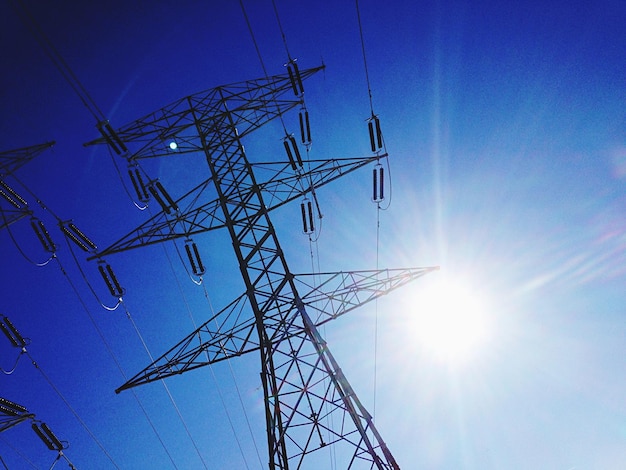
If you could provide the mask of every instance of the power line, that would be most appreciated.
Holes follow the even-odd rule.
[[[208,470],[208,467],[204,459],[201,454],[199,449],[182,414],[167,385],[163,379],[159,380],[162,384],[170,401],[180,420],[197,454],[201,461],[204,468]],[[131,323],[145,350],[151,361],[154,361],[153,357],[131,314],[124,303],[122,302],[127,317]]]
[[[282,25],[279,15],[275,0],[272,0],[273,9],[275,14],[281,35],[286,51],[289,61],[293,60],[289,52],[286,38]]]
[[[65,397],[55,385],[48,376],[30,354],[31,353],[25,352],[31,361],[33,366],[39,371],[46,381],[57,394],[75,417],[91,438],[98,446],[106,456],[116,469],[120,468],[110,454],[80,416]]]
[[[209,368],[228,422],[240,452],[246,468],[249,468],[247,460],[230,414],[227,407],[221,388],[213,370],[212,365]],[[182,298],[194,329],[197,329],[197,325],[186,296],[184,293],[179,279],[174,268],[173,263],[164,244],[163,249],[169,264],[171,270],[174,275],[179,292]],[[245,409],[234,372],[229,362],[230,373],[236,388],[237,393],[252,440],[259,463],[262,465],[260,454],[254,436],[246,409]],[[214,309],[209,297],[207,289],[202,277],[198,283],[192,278],[193,283],[203,286],[204,296],[210,308],[211,316],[215,315]],[[187,274],[191,276],[176,244],[174,244],[178,256]],[[206,350],[204,354],[208,357]]]
[[[62,273],[69,283],[71,288],[87,315],[101,340],[124,380],[128,379],[120,363],[99,326],[95,320],[90,310],[87,306],[81,295],[57,257],[55,257]],[[179,469],[178,468],[170,452],[151,419],[136,393],[133,390],[133,395],[143,414],[169,459],[175,469]]]
[[[356,10],[358,22],[360,37],[363,59],[369,98],[371,113],[373,117],[375,114],[373,108],[372,94],[371,89],[367,60],[363,33],[363,29],[361,19],[360,9],[358,0],[354,0],[356,1]]]
[[[20,451],[11,444],[1,435],[0,436],[0,440],[8,447],[12,450],[23,460],[32,468],[36,470],[39,468]],[[3,462],[4,463],[6,469],[7,468],[5,463]]]
[[[44,51],[81,101],[98,122],[102,122],[106,120],[104,115],[62,56],[44,33],[39,25],[25,5],[22,0],[13,0],[12,2],[14,9],[22,18]]]

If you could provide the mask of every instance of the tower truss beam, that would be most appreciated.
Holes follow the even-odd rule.
[[[270,77],[244,81],[203,91],[180,99],[115,131],[120,140],[130,149],[126,158],[132,160],[172,156],[195,152],[213,152],[221,146],[221,139],[217,137],[227,127],[236,126],[235,137],[242,138],[301,103],[301,98],[293,97],[291,90],[291,83],[288,73]],[[306,79],[325,68],[321,66],[301,71],[302,79]],[[87,146],[108,143],[104,136],[83,144]],[[169,145],[171,141],[176,141],[176,151],[172,150]],[[201,141],[198,134],[198,128],[206,138]]]
[[[116,394],[127,389],[236,357],[259,349],[258,338],[255,334],[255,320],[245,295],[241,295],[160,357],[116,390]],[[303,304],[308,310],[317,312],[317,320],[313,322],[316,328],[353,310],[437,269],[436,267],[422,268],[390,269],[314,274],[295,274],[295,282],[305,293],[302,298]],[[288,298],[276,299],[283,309],[295,309],[293,301]],[[280,322],[279,318],[266,318],[265,322]],[[301,332],[293,330],[293,336]]]
[[[206,203],[200,203],[201,198],[213,189],[212,178],[203,182],[175,201],[180,210],[176,213],[168,214],[162,210],[157,214],[117,241],[88,259],[92,259],[149,245],[191,236],[225,227],[225,221],[218,197]],[[308,161],[310,167],[309,171],[294,173],[288,162],[271,162],[250,164],[254,168],[270,177],[266,181],[258,183],[258,187],[268,198],[267,210],[272,211],[376,160],[387,155],[337,159],[313,160]],[[239,191],[251,195],[252,188],[239,184]]]
[[[56,142],[52,141],[46,143],[38,144],[31,146],[0,152],[0,176],[13,173],[14,172],[33,159],[45,150],[53,146]]]

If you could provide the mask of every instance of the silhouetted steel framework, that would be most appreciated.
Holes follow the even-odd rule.
[[[0,433],[17,425],[25,421],[34,419],[35,415],[28,412],[26,408],[4,398],[0,397]]]
[[[264,393],[270,469],[302,468],[311,453],[331,445],[335,446],[337,456],[347,455],[345,468],[394,469],[399,468],[368,413],[347,380],[318,330],[320,325],[437,268],[419,268],[296,275],[290,271],[268,212],[380,157],[312,161],[310,168],[295,160],[254,165],[248,161],[240,139],[300,104],[301,95],[294,85],[294,76],[285,74],[220,87],[190,96],[117,130],[109,139],[120,139],[128,148],[138,144],[139,150],[124,154],[129,161],[188,152],[203,152],[212,177],[178,200],[160,201],[162,212],[92,258],[223,227],[229,231],[246,289],[243,294],[116,391],[123,390],[255,351],[260,353],[262,382]],[[207,203],[199,202],[201,195],[211,183],[216,188],[217,199]],[[255,168],[275,168],[266,183],[258,181]],[[299,78],[304,80],[323,68],[319,67],[302,71]],[[269,205],[262,197],[263,192],[271,193]],[[168,141],[176,141],[175,153],[168,146]],[[106,137],[89,143],[107,143]],[[297,95],[286,97],[293,88]]]
[[[32,214],[27,201],[11,186],[5,181],[7,177],[11,175],[22,166],[37,156],[45,150],[53,146],[55,142],[50,142],[22,148],[0,152],[0,212],[2,216],[0,220],[0,230],[25,217]]]

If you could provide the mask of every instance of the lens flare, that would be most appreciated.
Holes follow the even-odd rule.
[[[414,292],[411,298],[411,310],[408,331],[417,347],[423,350],[434,358],[452,364],[461,364],[471,359],[485,347],[491,337],[490,306],[486,294],[466,283],[443,277]]]

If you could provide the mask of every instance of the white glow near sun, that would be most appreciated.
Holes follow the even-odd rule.
[[[414,293],[410,310],[410,334],[417,346],[436,358],[452,364],[462,363],[474,356],[486,345],[491,335],[489,302],[485,295],[468,285],[442,277]]]

